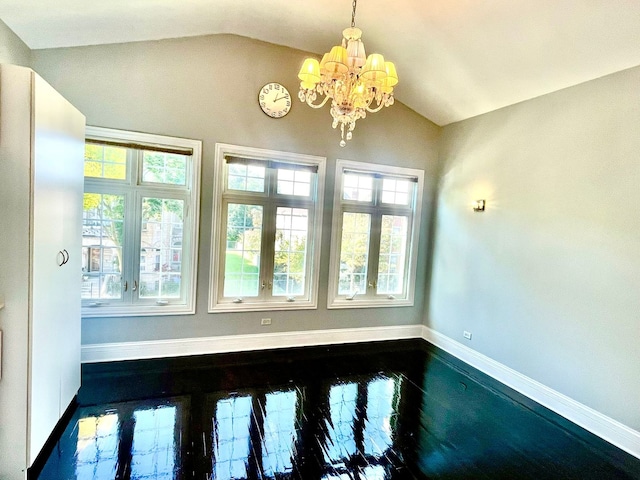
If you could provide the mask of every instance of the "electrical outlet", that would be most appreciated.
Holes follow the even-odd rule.
[[[472,336],[471,332],[465,331],[463,333],[464,338],[469,339],[467,340],[471,340]]]
[[[271,325],[271,318],[262,318],[261,321],[261,325],[265,326],[266,325]]]

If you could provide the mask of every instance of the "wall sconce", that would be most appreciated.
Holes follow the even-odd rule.
[[[479,200],[476,200],[473,204],[473,211],[478,212],[484,212],[485,210],[485,200],[483,199]]]

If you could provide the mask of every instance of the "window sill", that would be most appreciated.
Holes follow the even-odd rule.
[[[346,300],[342,298],[330,301],[327,306],[328,309],[339,309],[362,308],[375,308],[398,307],[407,307],[414,306],[413,300],[405,299],[381,299],[377,300],[365,299],[360,299],[356,298],[352,300]]]
[[[118,317],[131,317],[154,316],[181,315],[188,315],[195,314],[195,307],[188,305],[169,305],[147,305],[134,307],[128,306],[129,307],[100,306],[94,307],[82,306],[82,318]]]
[[[209,306],[208,313],[223,313],[246,312],[273,311],[300,310],[308,310],[317,309],[317,303],[299,301],[297,302],[283,302],[259,303],[222,303]]]

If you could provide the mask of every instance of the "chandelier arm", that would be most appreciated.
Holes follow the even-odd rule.
[[[306,102],[310,107],[318,109],[319,108],[321,108],[326,104],[330,97],[326,95],[320,104],[313,104],[311,99],[309,98],[307,98]]]
[[[377,107],[373,108],[370,108],[370,106],[368,104],[365,108],[367,112],[374,113],[379,112],[385,105],[384,106],[384,102],[380,102]]]

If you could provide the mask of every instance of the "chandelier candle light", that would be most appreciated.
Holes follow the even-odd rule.
[[[333,118],[332,128],[336,128],[340,123],[341,137],[340,147],[347,145],[345,140],[351,140],[356,120],[366,117],[367,112],[374,113],[394,103],[393,88],[398,82],[395,65],[391,62],[385,61],[383,55],[374,53],[366,57],[364,45],[361,39],[362,31],[354,26],[357,0],[353,0],[351,27],[344,30],[341,46],[334,46],[329,53],[325,53],[320,62],[313,58],[306,58],[297,77],[301,80],[299,98],[313,108],[322,108],[331,98],[331,107],[330,112]],[[314,104],[318,94],[325,96],[320,104]]]

